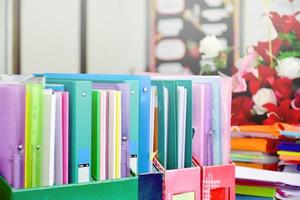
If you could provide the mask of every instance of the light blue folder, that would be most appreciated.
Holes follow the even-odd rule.
[[[281,131],[280,134],[287,137],[298,139],[300,139],[300,133],[299,132],[285,131]]]
[[[150,95],[151,83],[150,76],[123,75],[94,74],[63,74],[47,73],[42,75],[46,76],[46,81],[53,79],[70,80],[86,80],[95,82],[104,81],[122,81],[135,80],[139,81],[139,102],[140,100],[139,109],[140,116],[139,119],[139,141],[138,146],[139,144],[138,153],[138,173],[146,173],[150,171],[150,154],[149,150],[150,150],[149,146],[150,124]]]

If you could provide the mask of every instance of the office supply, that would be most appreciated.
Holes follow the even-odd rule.
[[[300,133],[299,132],[287,131],[281,131],[280,134],[284,136],[293,138],[298,139],[300,139]]]
[[[220,96],[221,100],[220,99],[221,113],[221,117],[220,121],[221,125],[221,138],[219,138],[221,141],[221,147],[222,149],[220,153],[222,154],[221,157],[221,163],[224,164],[229,164],[230,162],[230,151],[231,131],[231,112],[232,92],[232,78],[230,77],[220,77],[220,86],[222,89],[220,90],[221,94]]]
[[[251,162],[263,164],[271,164],[276,163],[278,162],[278,158],[279,157],[275,156],[261,152],[257,152],[239,151],[231,151],[231,159],[232,161],[245,162]]]
[[[4,177],[9,185],[16,189],[24,187],[24,173],[25,131],[25,113],[26,91],[25,86],[20,84],[10,84],[0,83],[0,110],[1,108],[0,117],[0,131],[1,135],[0,146],[0,176]],[[9,162],[12,160],[14,162]]]
[[[276,153],[277,149],[277,141],[275,140],[263,138],[232,138],[231,141],[231,148],[232,150],[249,151],[253,151],[269,153]]]
[[[138,149],[138,173],[144,173],[149,171],[150,162],[149,155],[149,133],[150,119],[149,121],[150,113],[150,93],[151,81],[149,76],[124,75],[115,75],[93,74],[55,74],[47,73],[42,75],[46,77],[46,82],[48,82],[47,80],[55,79],[60,80],[68,79],[71,80],[86,80],[95,82],[112,81],[127,82],[131,83],[133,81],[138,81],[139,85],[138,96],[139,102],[138,107],[139,105],[139,118],[138,116],[139,123],[134,123],[139,126],[139,130],[138,143],[134,141],[136,141],[136,134],[133,133],[131,140],[134,144],[139,144]],[[133,95],[137,93],[132,89],[135,87],[131,87],[131,91],[133,91]],[[137,152],[132,144],[134,152]]]
[[[43,91],[44,87],[43,84],[35,83],[26,83],[26,107],[25,144],[25,188],[36,187],[41,186],[42,176],[42,168],[41,149],[43,125]]]
[[[69,93],[67,92],[62,92],[62,114],[63,140],[63,184],[68,184],[69,174]]]
[[[211,84],[202,84],[194,83],[193,86],[193,128],[194,132],[193,139],[193,154],[198,161],[202,165],[212,165],[212,141],[211,134],[208,134],[212,131],[211,122],[212,113],[211,110],[212,106],[211,101]]]
[[[155,128],[156,118],[155,114],[156,110],[155,110],[158,105],[157,100],[157,89],[155,86],[151,86],[150,103],[150,129],[149,142],[149,151],[151,155],[153,155],[155,152],[156,151],[154,145],[155,147],[155,137],[154,139],[155,131],[156,131]],[[152,156],[150,158],[150,172],[152,172]]]
[[[116,91],[116,170],[115,175],[116,173],[116,178],[121,178],[121,138],[122,140],[121,131],[122,118],[121,115],[121,93],[120,91]],[[127,160],[128,158],[129,157],[125,158]],[[128,145],[127,146],[128,148]],[[128,150],[127,151],[128,153]]]
[[[300,181],[299,183],[300,175],[300,174],[290,173],[285,173],[272,171],[266,170],[254,169],[245,167],[241,167],[237,166],[236,169],[236,177],[237,179],[253,181],[265,182],[266,183],[278,185],[282,185],[295,186],[300,187]]]
[[[117,117],[116,106],[117,108],[116,97],[117,99],[116,95],[117,95],[115,90],[111,90],[108,92],[109,98],[109,125],[108,123],[109,128],[107,146],[108,144],[108,177],[109,179],[113,179],[116,178],[116,163],[117,157],[116,159],[117,149],[117,143],[116,145],[117,139]]]
[[[258,169],[263,169],[268,170],[277,171],[277,163],[269,164],[254,163],[240,162],[236,161],[234,162],[236,166],[247,167]]]
[[[62,114],[62,93],[60,92],[55,92],[56,96],[57,96],[56,101],[56,113],[55,120],[56,118],[55,129],[55,184],[58,185],[62,185],[63,183],[63,137]]]
[[[221,129],[222,129],[220,118],[220,117],[222,113],[220,100],[221,102],[221,91],[220,87],[221,83],[221,78],[218,76],[183,76],[156,74],[151,74],[152,76],[151,75],[152,80],[156,81],[157,80],[189,80],[193,82],[194,83],[204,83],[211,84],[212,90],[212,124],[212,128],[211,133],[212,137],[213,155],[212,154],[213,159],[213,163],[214,165],[218,165],[222,164],[223,159],[222,156],[222,150],[224,145],[221,142],[221,137],[222,133]]]
[[[236,200],[273,200],[273,197],[260,197],[245,195],[236,195]]]
[[[186,125],[186,119],[187,113],[186,115],[187,109],[187,90],[182,86],[178,86],[177,89],[177,109],[178,113],[177,117],[178,119],[177,123],[178,135],[178,168],[184,168],[185,158],[185,145]]]
[[[69,128],[69,183],[77,183],[88,182],[90,179],[90,161],[91,153],[90,155],[91,147],[91,109],[92,105],[91,96],[92,83],[89,81],[77,81],[58,79],[46,79],[47,83],[64,84],[65,91],[69,92],[69,98],[70,108],[69,117],[70,123]]]
[[[91,173],[92,177],[96,180],[100,180],[101,168],[100,159],[101,152],[100,149],[101,149],[100,144],[101,140],[100,139],[100,122],[101,124],[100,117],[100,102],[101,100],[100,95],[100,91],[94,90],[92,92],[92,149],[91,156],[92,154],[91,163]]]
[[[274,197],[276,193],[276,188],[274,187],[262,187],[241,185],[237,185],[236,188],[236,194],[247,195],[261,197]]]
[[[41,142],[42,150],[42,168],[41,166],[42,170],[41,176],[42,179],[41,186],[52,186],[54,185],[55,175],[55,163],[56,165],[55,156],[55,147],[56,141],[55,143],[56,135],[56,111],[57,95],[51,90],[53,89],[45,89],[43,95],[44,95],[43,100],[43,127],[42,144]]]
[[[291,142],[279,142],[278,149],[278,150],[287,151],[300,152],[300,145],[299,143]]]
[[[107,89],[120,91],[121,93],[121,119],[122,117],[121,124],[121,139],[122,137],[121,144],[121,177],[128,177],[130,173],[129,154],[130,149],[129,148],[129,143],[131,140],[130,136],[131,136],[131,129],[130,125],[131,121],[130,116],[131,118],[131,112],[130,107],[136,108],[136,105],[131,106],[131,99],[130,94],[131,96],[130,85],[127,83],[94,83],[92,88],[103,90],[107,90]],[[135,100],[133,103],[136,102]],[[135,131],[137,130],[132,130]]]

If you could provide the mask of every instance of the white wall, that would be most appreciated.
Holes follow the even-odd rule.
[[[87,33],[88,39],[87,58],[88,72],[93,73],[126,73],[134,71],[144,71],[146,66],[146,4],[147,0],[109,0],[105,1],[99,0],[88,0],[88,16]]]
[[[265,13],[264,8],[264,0],[239,0],[243,2],[243,7],[244,11],[240,14],[244,16],[242,23],[243,30],[241,31],[241,35],[243,47],[242,48],[243,50],[248,46],[254,45],[260,40],[266,39],[268,35],[267,32],[267,23],[263,19],[263,14]],[[270,0],[271,3],[270,10],[274,10],[282,14],[289,14],[293,13],[292,7],[288,0]],[[300,7],[300,0],[294,0],[294,8],[299,11]]]
[[[9,0],[0,0],[0,73],[7,73],[11,74],[12,73],[13,65],[13,1]]]
[[[21,15],[21,73],[26,74],[48,72],[79,72],[79,57],[80,53],[79,48],[80,43],[79,40],[80,37],[79,32],[80,26],[79,22],[80,16],[80,0],[22,0]]]
[[[6,47],[5,46],[6,30],[5,26],[6,22],[6,4],[6,0],[0,0],[0,73],[5,73],[5,51]]]

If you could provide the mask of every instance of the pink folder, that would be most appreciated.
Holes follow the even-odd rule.
[[[174,195],[178,195],[180,194],[193,192],[194,194],[194,199],[196,200],[200,200],[201,198],[200,187],[200,178],[201,176],[200,171],[201,171],[200,167],[182,168],[181,169],[167,170],[162,166],[156,158],[154,158],[153,162],[156,167],[164,174],[163,190],[163,200],[172,200]]]
[[[221,97],[222,101],[220,101],[221,103],[221,116],[222,114],[221,121],[222,144],[223,151],[222,162],[224,164],[229,164],[230,162],[230,158],[231,130],[231,111],[232,91],[232,79],[228,77],[221,77],[221,83],[222,87],[221,92]]]
[[[67,92],[63,92],[62,95],[62,121],[63,139],[63,184],[68,184],[68,162],[69,156],[68,158],[69,138],[69,93]]]
[[[62,123],[63,125],[62,118],[62,112],[63,114],[62,105],[62,92],[55,92],[57,97],[56,104],[56,114],[55,121],[56,119],[55,126],[55,180],[55,184],[58,185],[62,185],[63,183],[63,130]]]

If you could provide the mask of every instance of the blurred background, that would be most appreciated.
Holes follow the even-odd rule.
[[[173,73],[190,73],[199,74],[201,66],[201,59],[198,49],[200,40],[206,35],[216,35],[222,42],[225,47],[233,47],[233,51],[228,56],[228,67],[223,72],[230,73],[230,67],[244,52],[247,47],[254,45],[259,41],[272,37],[272,32],[265,17],[266,9],[275,10],[282,14],[289,14],[300,8],[300,0],[295,0],[292,5],[288,0],[155,0],[0,0],[0,73],[18,73],[27,74],[45,72],[102,73],[129,73],[145,71],[153,71]]]

